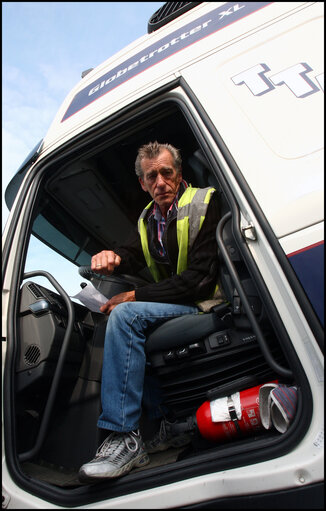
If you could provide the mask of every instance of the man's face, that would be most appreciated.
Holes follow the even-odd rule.
[[[158,156],[152,159],[144,158],[141,162],[141,166],[143,170],[143,178],[139,178],[140,183],[144,191],[148,192],[159,206],[163,216],[166,217],[167,212],[175,197],[178,191],[182,177],[181,173],[177,172],[173,164],[173,158],[171,154],[168,150],[163,150]]]

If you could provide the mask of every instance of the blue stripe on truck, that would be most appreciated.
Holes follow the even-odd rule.
[[[109,92],[123,83],[181,50],[186,48],[198,41],[255,12],[268,5],[273,2],[229,2],[202,16],[173,32],[120,64],[77,93],[73,99],[63,117],[61,123],[91,103]]]
[[[287,255],[287,256],[303,287],[323,326],[324,324],[324,241],[319,242],[314,244]]]

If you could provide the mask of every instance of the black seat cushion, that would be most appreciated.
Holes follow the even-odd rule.
[[[183,316],[168,320],[148,335],[146,343],[146,352],[149,354],[154,352],[177,347],[185,344],[189,344],[198,339],[207,336],[216,331],[222,330],[225,328],[225,324],[221,318],[214,312],[210,313],[194,314]]]

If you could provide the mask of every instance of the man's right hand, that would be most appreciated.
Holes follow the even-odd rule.
[[[111,275],[115,268],[120,265],[121,257],[114,252],[109,250],[105,250],[93,256],[91,260],[91,269],[94,271],[103,275]]]

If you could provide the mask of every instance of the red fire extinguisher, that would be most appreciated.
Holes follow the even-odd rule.
[[[259,408],[259,389],[263,384],[242,391],[224,398],[224,404],[226,403],[229,417],[232,419],[230,420],[214,422],[212,415],[212,411],[215,405],[218,406],[217,400],[213,401],[205,401],[198,409],[196,413],[196,418],[197,426],[201,435],[208,440],[215,442],[221,440],[232,439],[241,436],[247,436],[256,432],[263,428],[260,417]],[[237,400],[237,407],[234,400]],[[271,383],[277,383],[276,380]]]

